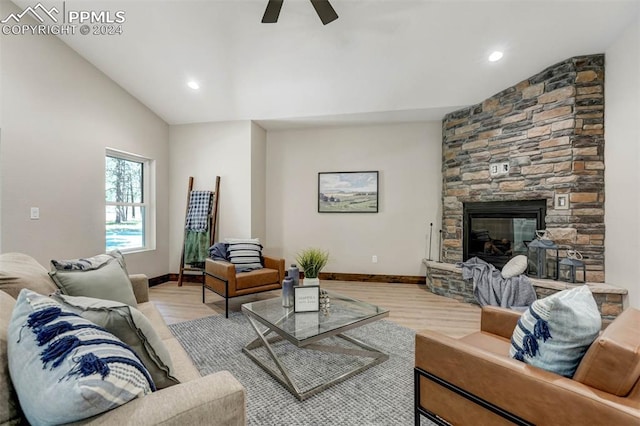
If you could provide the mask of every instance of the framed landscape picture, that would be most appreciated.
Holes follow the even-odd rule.
[[[318,212],[323,213],[378,213],[378,192],[379,186],[378,171],[359,171],[357,172],[320,172],[318,178]]]

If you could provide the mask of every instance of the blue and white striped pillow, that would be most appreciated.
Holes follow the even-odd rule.
[[[136,398],[145,396],[156,389],[149,373],[135,353],[125,344],[106,330],[71,312],[52,299],[25,289],[19,294],[8,329],[8,346],[7,350],[9,370],[21,407],[29,423],[42,425],[70,423],[102,413]]]
[[[588,286],[584,285],[568,290],[564,290],[542,299],[536,300],[520,318],[515,328],[511,339],[510,356],[525,363],[571,378],[574,374],[582,358],[598,334],[601,328],[601,317],[596,303]]]
[[[259,239],[243,239],[229,238],[224,241],[228,244],[227,252],[230,262],[234,264],[236,268],[236,272],[244,272],[263,268],[262,259],[262,246],[260,243]]]

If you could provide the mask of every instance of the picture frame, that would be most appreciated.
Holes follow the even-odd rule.
[[[318,213],[378,213],[379,209],[379,171],[349,171],[347,172],[318,172]]]
[[[294,298],[294,313],[303,312],[319,312],[319,286],[315,285],[293,286]]]

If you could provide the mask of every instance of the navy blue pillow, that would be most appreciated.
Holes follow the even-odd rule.
[[[209,255],[212,259],[217,260],[229,261],[227,250],[228,244],[219,242],[215,244],[209,248]]]

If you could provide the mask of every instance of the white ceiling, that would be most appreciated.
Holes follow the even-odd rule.
[[[323,27],[309,0],[285,0],[278,23],[270,25],[260,22],[268,0],[179,0],[80,1],[66,0],[67,9],[126,11],[123,36],[77,35],[62,37],[66,43],[170,124],[234,120],[255,120],[267,128],[309,125],[440,119],[444,113],[482,100],[564,59],[583,54],[602,53],[639,13],[640,1],[520,0],[487,1],[481,0],[330,0],[340,18]],[[504,50],[504,59],[494,64],[486,60],[493,50]],[[195,91],[185,85],[190,78],[199,82],[202,89]],[[23,8],[35,2],[28,0],[14,1]]]

